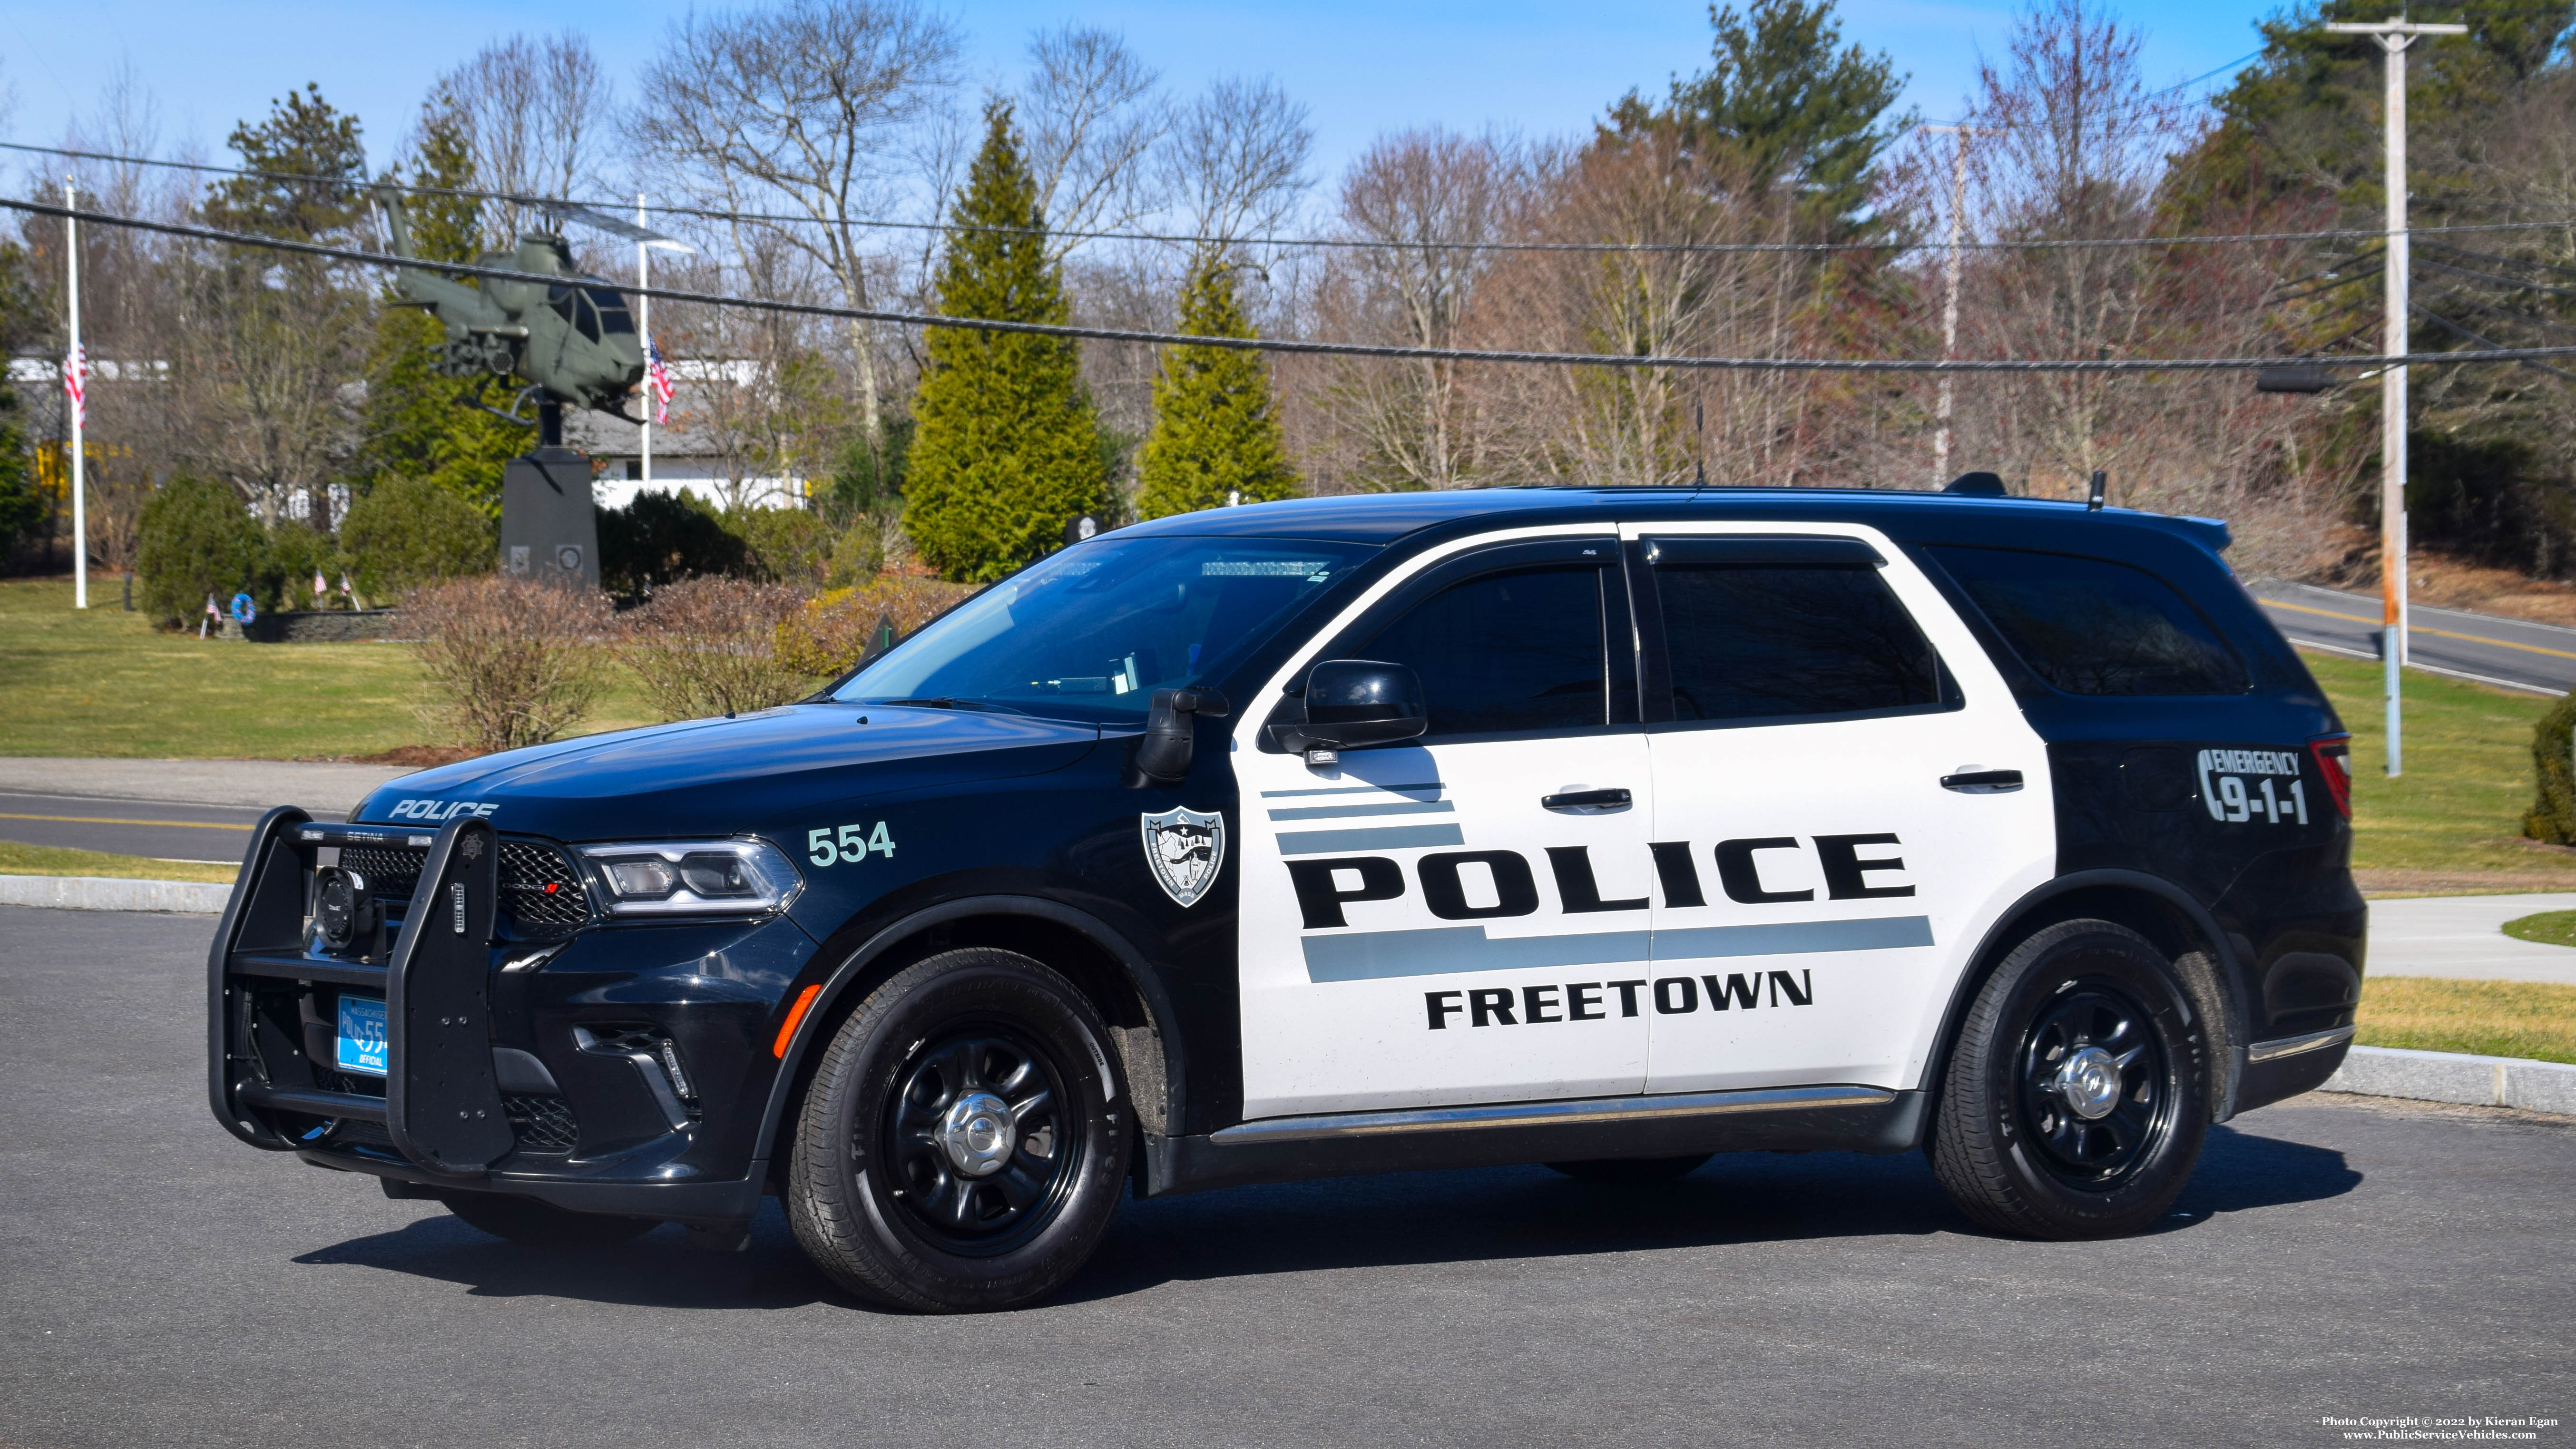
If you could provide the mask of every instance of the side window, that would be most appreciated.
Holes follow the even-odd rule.
[[[1354,653],[1362,657],[1409,665],[1422,680],[1432,736],[1597,727],[1607,723],[1607,675],[1599,567],[1565,566],[1489,574],[1452,585],[1413,607]]]
[[[1945,687],[1936,653],[1871,564],[1684,563],[1660,565],[1654,571],[1671,678],[1673,718],[1682,722],[1875,713],[1942,706]]]
[[[2141,569],[2094,558],[1968,546],[1943,546],[1930,549],[2033,672],[2057,689],[2079,695],[2107,696],[2239,694],[2251,687],[2244,665],[2208,622],[2169,583]]]

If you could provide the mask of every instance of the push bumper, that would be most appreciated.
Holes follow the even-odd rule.
[[[768,1048],[784,988],[810,960],[815,944],[788,920],[595,927],[537,948],[494,931],[495,864],[501,843],[485,822],[459,818],[435,832],[316,825],[290,808],[262,820],[209,958],[209,1106],[235,1137],[323,1168],[376,1175],[396,1197],[482,1191],[530,1196],[571,1211],[649,1217],[712,1230],[738,1227],[758,1211],[769,1171],[757,1131],[778,1066]],[[385,951],[335,955],[313,948],[306,917],[320,848],[399,848],[421,852],[419,880]],[[341,993],[384,1000],[385,1075],[366,1078],[335,1069],[331,1021]]]

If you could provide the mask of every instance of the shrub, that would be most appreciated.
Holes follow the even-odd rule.
[[[763,581],[787,584],[802,590],[820,586],[831,574],[837,541],[827,523],[810,509],[792,508],[749,508],[724,514],[723,523],[744,544],[749,574]]]
[[[862,514],[855,517],[833,546],[826,587],[837,590],[864,587],[878,575],[886,564],[888,525],[869,515]]]
[[[226,600],[236,591],[256,585],[266,549],[262,531],[230,485],[182,475],[167,482],[143,504],[138,522],[137,571],[142,588],[141,608],[157,623],[177,627],[198,616],[210,594]]]
[[[2543,714],[2534,727],[2533,751],[2536,781],[2536,799],[2524,820],[2526,837],[2556,845],[2576,845],[2576,767],[2571,767],[2571,736],[2576,736],[2576,692],[2569,693]]]
[[[443,580],[493,573],[497,566],[497,539],[490,521],[466,499],[425,478],[391,478],[380,482],[353,502],[341,525],[341,548],[351,558],[354,587],[368,598],[382,600]]]
[[[837,676],[856,666],[881,640],[880,624],[897,639],[904,638],[976,592],[973,588],[916,576],[885,574],[863,587],[838,589],[814,598],[775,627],[776,651],[779,660],[805,675]]]
[[[430,684],[423,720],[459,745],[484,753],[543,743],[567,733],[587,715],[605,683],[607,655],[602,647],[614,624],[605,594],[491,575],[436,583],[413,591],[404,599],[404,616]]]
[[[738,574],[746,568],[750,556],[742,539],[727,530],[717,509],[688,489],[671,493],[642,491],[625,507],[600,510],[597,517],[603,585],[623,603],[640,602],[658,588],[689,577]]]
[[[311,581],[318,567],[327,575],[337,564],[335,545],[328,536],[299,521],[287,520],[268,530],[255,595],[262,610],[308,608],[312,605]]]
[[[805,674],[780,658],[774,642],[779,623],[797,608],[798,592],[785,586],[722,578],[694,578],[657,589],[648,603],[626,616],[617,653],[642,678],[648,699],[665,720],[747,712],[784,704],[809,692]]]

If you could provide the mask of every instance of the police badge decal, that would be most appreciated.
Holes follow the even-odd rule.
[[[1225,837],[1223,816],[1177,808],[1161,814],[1145,814],[1140,817],[1143,847],[1147,862],[1159,886],[1178,904],[1186,909],[1202,897],[1213,883],[1223,859]]]

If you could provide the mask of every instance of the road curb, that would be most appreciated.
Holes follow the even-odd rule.
[[[0,905],[108,911],[221,914],[233,889],[229,884],[139,879],[12,875],[0,875]]]
[[[2354,1046],[2337,1072],[2319,1090],[2470,1105],[2510,1107],[2539,1112],[2576,1115],[2576,1065],[2477,1055]]]

